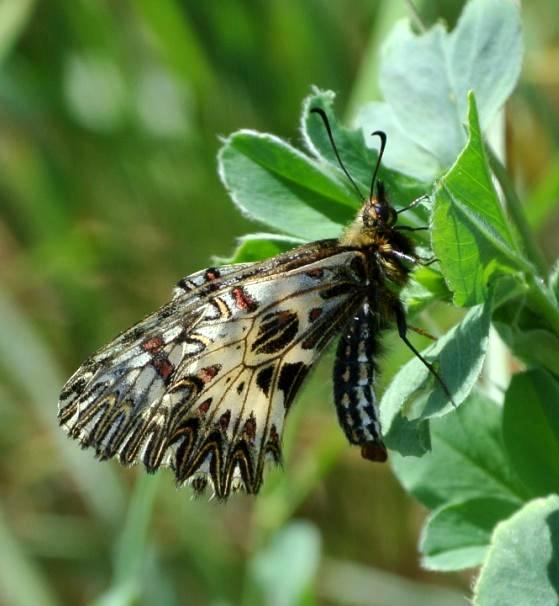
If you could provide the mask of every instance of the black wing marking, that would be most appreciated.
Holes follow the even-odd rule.
[[[59,420],[70,436],[79,440],[84,447],[93,447],[100,458],[118,457],[124,465],[142,461],[149,472],[170,465],[179,483],[190,482],[197,491],[209,485],[221,499],[238,488],[254,493],[260,488],[265,460],[280,461],[283,419],[302,381],[320,351],[360,305],[367,291],[363,281],[362,254],[316,243],[265,262],[207,270],[181,280],[173,300],[92,356],[71,378],[62,391],[59,406]]]

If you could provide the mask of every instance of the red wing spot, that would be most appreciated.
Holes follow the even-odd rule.
[[[164,344],[164,342],[162,338],[158,336],[149,339],[142,343],[141,347],[146,351],[151,353],[155,353],[161,349]]]
[[[197,411],[200,416],[204,416],[208,411],[210,407],[212,400],[212,398],[208,398],[198,406]]]
[[[322,313],[322,309],[320,308],[313,308],[309,313],[309,320],[310,322],[314,322]]]
[[[218,373],[221,368],[220,364],[207,367],[203,368],[197,373],[197,377],[204,383],[207,383],[213,379]]]
[[[283,326],[293,320],[293,319],[297,315],[293,313],[294,312],[283,310],[285,311],[280,311],[276,316],[276,320],[279,326],[279,327]]]
[[[317,269],[310,270],[306,272],[306,275],[312,278],[316,278],[317,279],[322,278],[324,274],[324,270],[320,268],[315,268]]]
[[[164,380],[168,379],[173,372],[174,371],[174,367],[169,360],[165,357],[158,357],[153,359],[153,365],[157,372]]]
[[[258,306],[255,300],[241,287],[236,287],[231,291],[237,308],[243,311],[247,311],[251,312],[257,309]]]
[[[254,442],[256,434],[256,420],[251,412],[250,416],[247,420],[244,425],[243,432],[245,436],[249,442]]]
[[[322,335],[317,331],[315,329],[314,334],[312,334],[304,340],[301,344],[302,349],[307,350],[314,349],[319,341]]]
[[[227,429],[229,425],[231,417],[231,412],[232,411],[228,410],[226,412],[221,415],[218,422],[221,430],[225,432]]]
[[[220,277],[220,273],[218,269],[214,268],[208,268],[205,273],[205,279],[208,281],[212,281],[217,279]]]

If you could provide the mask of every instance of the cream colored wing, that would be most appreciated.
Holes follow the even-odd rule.
[[[220,499],[239,488],[255,494],[261,486],[264,462],[281,460],[281,437],[285,416],[305,375],[324,347],[355,313],[366,295],[364,259],[359,252],[330,247],[318,261],[316,252],[285,255],[268,262],[207,270],[181,280],[173,300],[94,355],[77,371],[62,390],[58,415],[64,429],[86,447],[93,447],[100,458],[118,457],[124,465],[142,461],[150,472],[164,465],[172,468],[180,485],[189,481],[198,492],[209,486]]]

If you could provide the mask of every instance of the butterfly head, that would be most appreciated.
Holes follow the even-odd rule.
[[[364,227],[376,230],[391,229],[396,223],[398,215],[396,211],[390,204],[386,196],[384,185],[381,181],[377,181],[377,192],[376,196],[370,198],[364,205],[361,212],[362,222]]]
[[[377,182],[376,194],[364,202],[355,220],[347,227],[340,240],[342,245],[366,249],[374,249],[382,254],[394,250],[407,252],[413,249],[411,242],[396,227],[398,213],[390,203],[388,199],[382,182]]]

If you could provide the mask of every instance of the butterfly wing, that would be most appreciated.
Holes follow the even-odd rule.
[[[281,434],[286,413],[310,367],[329,340],[357,310],[366,294],[364,258],[360,252],[340,249],[333,241],[314,243],[262,263],[212,268],[181,280],[172,301],[124,333],[84,363],[63,388],[59,406],[59,420],[68,433],[87,447],[93,447],[100,458],[118,457],[124,465],[142,461],[150,472],[167,465],[172,468],[180,485],[189,480],[197,491],[209,484],[220,499],[239,488],[255,494],[261,485],[265,460],[281,460]]]

